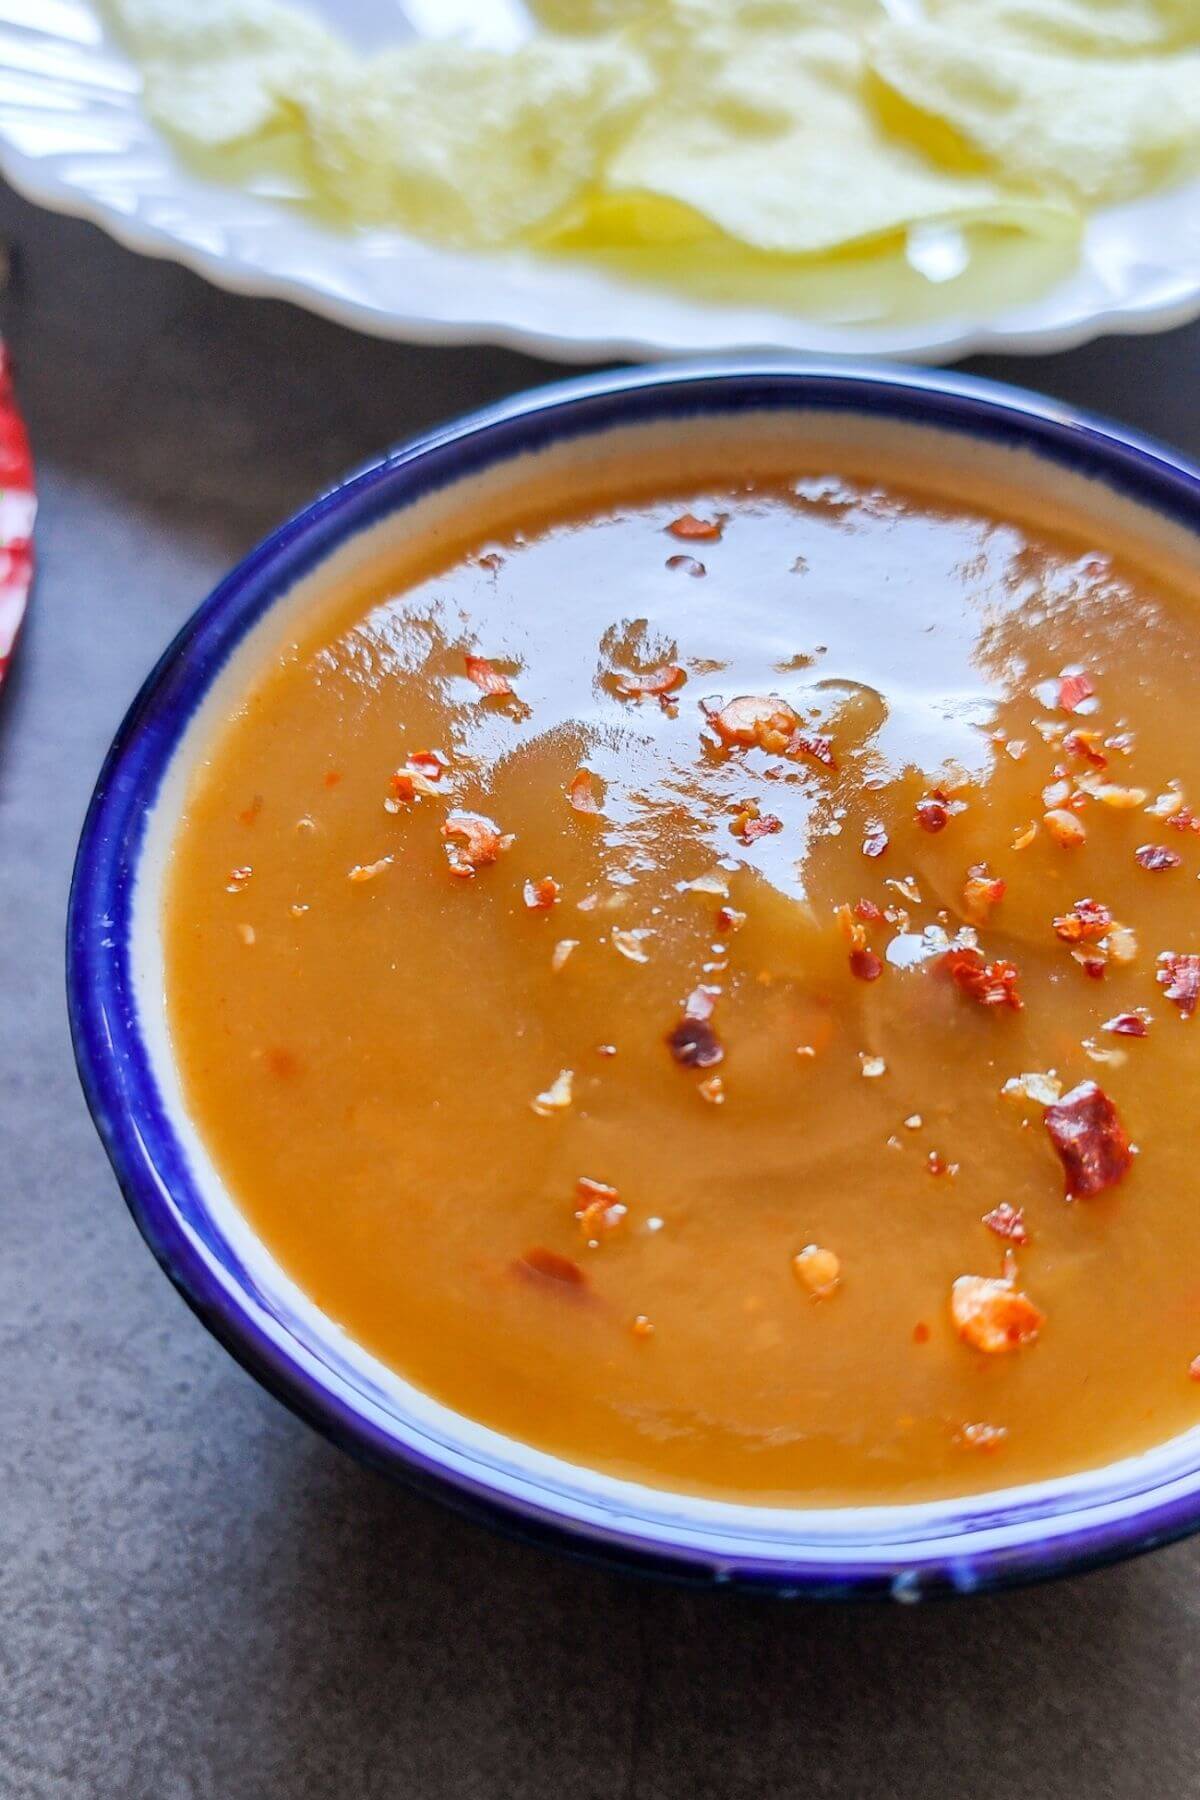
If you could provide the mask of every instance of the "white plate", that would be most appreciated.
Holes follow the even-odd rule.
[[[431,343],[500,342],[560,360],[592,360],[759,349],[947,360],[977,351],[1045,352],[1065,348],[1102,333],[1160,330],[1200,315],[1200,182],[1097,214],[1087,228],[1078,269],[1036,300],[986,317],[958,317],[905,326],[833,325],[766,308],[709,304],[614,277],[588,266],[515,253],[487,257],[447,251],[383,229],[338,233],[266,195],[209,183],[190,171],[141,111],[138,75],[90,0],[0,0],[0,171],[26,197],[56,210],[93,219],[130,248],[182,261],[225,289],[285,298],[353,327],[391,337]],[[326,0],[307,0],[310,7],[368,47],[416,31],[462,31],[495,44],[524,30],[519,0]]]

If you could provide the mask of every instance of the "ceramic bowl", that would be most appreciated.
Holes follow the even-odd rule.
[[[89,1105],[137,1224],[164,1270],[211,1331],[266,1387],[332,1439],[369,1463],[516,1532],[641,1571],[808,1596],[888,1595],[905,1602],[944,1590],[963,1592],[1073,1570],[1171,1540],[1200,1524],[1200,1429],[1140,1456],[1056,1480],[957,1500],[858,1508],[776,1509],[664,1492],[579,1467],[483,1428],[430,1398],[375,1361],[301,1294],[250,1229],[223,1185],[184,1108],[162,1008],[161,880],[190,769],[251,671],[334,575],[354,571],[404,535],[433,532],[465,502],[514,491],[534,467],[581,473],[605,450],[643,447],[680,465],[706,433],[749,443],[759,433],[853,439],[951,452],[958,466],[1025,482],[1050,500],[1124,524],[1193,556],[1200,553],[1200,474],[1159,446],[1030,394],[963,377],[866,365],[728,364],[600,375],[545,388],[450,425],[387,455],[319,498],[251,552],[200,607],[154,668],[109,751],[82,832],[70,904],[68,990],[76,1056]]]

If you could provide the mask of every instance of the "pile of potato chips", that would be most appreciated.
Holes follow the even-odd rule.
[[[894,0],[541,0],[529,41],[505,52],[423,40],[364,58],[302,11],[270,0],[111,0],[121,31],[142,66],[152,116],[218,165],[256,143],[286,156],[326,214],[352,225],[389,225],[459,248],[521,244],[617,260],[702,286],[711,268],[747,295],[779,299],[780,273],[920,242],[921,230],[944,227],[1073,246],[1087,211],[1200,171],[1200,0]]]

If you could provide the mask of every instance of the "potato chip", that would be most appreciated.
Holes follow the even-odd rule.
[[[788,6],[718,8],[678,6],[674,24],[690,13],[694,29],[673,39],[661,32],[653,51],[663,90],[607,165],[605,187],[609,193],[652,196],[690,210],[696,219],[762,252],[813,255],[903,230],[919,221],[1002,221],[1034,229],[1053,229],[1055,208],[1038,198],[1007,194],[993,179],[940,169],[911,144],[885,130],[867,104],[862,53],[852,35],[812,21],[813,7]]]
[[[882,24],[871,34],[869,54],[874,74],[910,106],[945,123],[998,172],[1041,192],[1058,192],[1092,204],[1123,199],[1200,167],[1200,49],[1161,55],[1115,54],[1111,37],[1099,33],[1092,41],[1110,54],[1069,54],[1065,50],[1033,48],[1032,7],[958,2],[937,10],[936,22]],[[1082,6],[1040,8],[1042,26],[1056,21],[1059,42],[1070,41],[1069,29],[1082,23]],[[1130,29],[1136,8],[1126,7],[1123,28]],[[1159,14],[1144,7],[1148,30]],[[983,29],[992,20],[1004,27],[999,31]],[[1112,26],[1117,12],[1106,8]]]
[[[209,0],[198,8],[182,0],[120,0],[113,10],[143,65],[147,104],[152,115],[175,133],[204,148],[224,146],[255,135],[277,123],[288,92],[312,65],[347,54],[314,19],[274,0]]]
[[[272,0],[219,0],[195,10],[184,0],[119,0],[118,15],[144,59],[149,109],[172,131],[207,149],[230,145],[267,130],[298,131],[317,193],[351,221],[395,224],[427,238],[477,247],[509,242],[564,208],[582,186],[595,181],[614,134],[653,90],[645,64],[632,50],[609,38],[592,41],[539,37],[508,54],[447,43],[413,42],[369,59],[355,55],[310,19]]]
[[[157,120],[204,155],[203,167],[234,181],[268,168],[285,190],[345,224],[391,225],[435,241],[479,249],[518,243],[594,259],[625,277],[681,285],[701,298],[802,307],[841,321],[1024,299],[1070,268],[1086,204],[1136,193],[1200,163],[1200,0],[926,0],[919,22],[880,0],[531,0],[539,32],[510,52],[421,40],[363,57],[305,13],[274,0],[109,0],[144,73],[148,108]]]
[[[326,190],[355,218],[400,225],[424,237],[479,247],[512,241],[558,214],[585,187],[599,179],[604,157],[621,127],[652,91],[648,73],[639,58],[617,43],[538,39],[510,54],[425,43],[382,55],[368,65],[335,63],[295,84],[292,97],[307,122],[312,156]]]

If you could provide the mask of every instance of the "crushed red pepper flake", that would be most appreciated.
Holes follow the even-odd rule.
[[[998,960],[988,963],[978,949],[963,947],[948,951],[942,959],[942,965],[961,991],[983,1006],[993,1007],[1006,1006],[1014,1010],[1022,1010],[1023,1002],[1017,990],[1019,971],[1016,964],[1007,960]]]
[[[1066,734],[1063,740],[1064,751],[1079,757],[1098,769],[1102,770],[1108,767],[1109,759],[1099,747],[1102,734],[1097,731],[1089,731],[1077,728]]]
[[[1046,1128],[1064,1166],[1067,1199],[1088,1198],[1120,1183],[1133,1162],[1131,1143],[1113,1102],[1094,1081],[1084,1081],[1047,1108],[1044,1115]]]
[[[1104,1022],[1102,1029],[1118,1035],[1139,1038],[1147,1037],[1151,1021],[1149,1014],[1143,1011],[1132,1011],[1119,1014]]]
[[[1026,1245],[1030,1240],[1030,1235],[1024,1219],[1023,1209],[1014,1207],[1006,1202],[1002,1202],[982,1216],[982,1223],[996,1235],[1016,1245]]]
[[[669,533],[679,539],[687,541],[713,541],[721,538],[723,529],[722,523],[718,520],[706,520],[688,512],[675,519],[666,527]]]
[[[335,769],[329,769],[324,776],[324,784],[327,789],[332,789],[339,785],[343,778],[342,772]]]
[[[1200,1355],[1192,1359],[1188,1369],[1188,1375],[1191,1380],[1200,1382]]]
[[[987,922],[993,909],[1002,901],[1007,890],[1007,883],[1004,879],[993,876],[989,866],[985,861],[969,867],[963,889],[963,907],[968,918],[975,924],[983,924]]]
[[[682,686],[686,679],[686,673],[682,667],[672,664],[662,664],[643,674],[621,671],[614,672],[613,679],[619,693],[624,697],[639,700],[645,696],[660,697],[670,694]]]
[[[568,802],[575,811],[587,815],[599,815],[601,808],[595,787],[596,777],[587,769],[580,769],[572,778],[566,790]]]
[[[548,875],[538,880],[529,879],[524,884],[523,891],[524,905],[531,910],[550,910],[558,903],[561,887],[557,880]]]
[[[738,930],[746,923],[747,913],[727,905],[723,905],[717,909],[716,920],[718,929],[723,932],[733,932]]]
[[[1195,814],[1190,807],[1183,805],[1167,817],[1167,823],[1173,828],[1179,831],[1189,831],[1200,834],[1200,817]]]
[[[1164,846],[1148,844],[1137,848],[1134,853],[1135,859],[1143,869],[1153,872],[1162,871],[1179,866],[1182,861],[1181,854]]]
[[[407,769],[411,772],[423,776],[427,781],[436,783],[441,781],[445,765],[442,758],[435,752],[421,750],[410,753],[406,759]]]
[[[465,811],[455,811],[450,813],[440,829],[452,875],[464,878],[471,878],[478,869],[496,862],[500,854],[512,840],[501,833],[498,826],[484,815]]]
[[[868,821],[865,827],[862,845],[862,854],[871,859],[877,859],[885,853],[890,841],[886,830],[881,821]]]
[[[513,694],[514,690],[508,677],[496,669],[488,659],[466,652],[464,659],[467,677],[487,696],[501,696]]]
[[[1015,1264],[1011,1259],[1003,1278],[987,1278],[969,1275],[958,1277],[952,1285],[950,1307],[952,1320],[960,1336],[972,1347],[987,1354],[1009,1353],[1035,1340],[1045,1320],[1045,1315],[1015,1284]]]
[[[576,1196],[578,1203],[575,1216],[583,1234],[591,1243],[618,1229],[626,1219],[627,1209],[620,1201],[619,1190],[615,1187],[588,1177],[579,1177],[576,1184]]]
[[[1044,813],[1043,822],[1049,834],[1059,846],[1068,849],[1078,849],[1086,840],[1086,828],[1074,812],[1063,808],[1051,808]]]
[[[693,578],[701,578],[707,575],[706,566],[694,557],[684,554],[674,554],[666,560],[666,568],[673,571],[681,570]]]
[[[580,1266],[571,1258],[544,1246],[534,1246],[517,1259],[513,1266],[518,1274],[536,1283],[541,1283],[566,1291],[579,1291],[587,1286],[587,1278]]]
[[[786,752],[789,756],[807,756],[827,768],[836,771],[838,766],[833,750],[831,737],[825,734],[796,730],[787,743]]]
[[[885,916],[882,910],[875,902],[865,898],[861,898],[856,902],[853,910],[858,919],[867,922],[881,922]]]
[[[877,980],[885,970],[882,959],[870,948],[851,949],[849,957],[849,964],[852,974],[858,979],[869,982]]]
[[[945,799],[936,795],[927,795],[918,800],[915,807],[915,816],[917,824],[928,833],[935,834],[943,830],[948,823],[951,815],[950,807]]]
[[[402,770],[394,771],[389,779],[390,797],[399,805],[411,806],[415,803],[417,795],[416,785],[412,773]]]
[[[1184,1020],[1190,1019],[1195,1012],[1200,995],[1200,955],[1193,953],[1162,952],[1157,959],[1156,981],[1163,987],[1166,998],[1175,1004]]]
[[[776,834],[782,830],[782,821],[775,815],[768,814],[755,817],[747,818],[740,833],[743,841],[749,843],[761,837]]]
[[[785,752],[799,726],[797,715],[787,703],[776,697],[743,695],[737,697],[719,708],[707,707],[706,711],[709,723],[724,746],[748,748],[756,746],[777,755]]]
[[[681,1019],[667,1036],[666,1041],[676,1061],[683,1067],[705,1069],[717,1066],[724,1059],[724,1050],[711,1023],[711,1018],[719,991],[705,986],[698,986],[689,996]]]
[[[913,1327],[912,1337],[915,1344],[923,1345],[929,1342],[931,1335],[931,1329],[927,1322],[919,1321]]]
[[[1086,673],[1079,672],[1066,675],[1060,679],[1058,690],[1058,704],[1060,709],[1069,712],[1075,712],[1084,701],[1094,696],[1096,691],[1093,683]]]
[[[240,824],[248,827],[254,824],[261,813],[264,805],[264,800],[262,794],[256,794],[248,805],[237,813],[237,817]]]
[[[1107,906],[1090,897],[1085,897],[1075,901],[1071,910],[1067,913],[1054,919],[1053,926],[1055,933],[1062,941],[1073,944],[1095,942],[1105,937],[1113,924],[1113,915]]]

